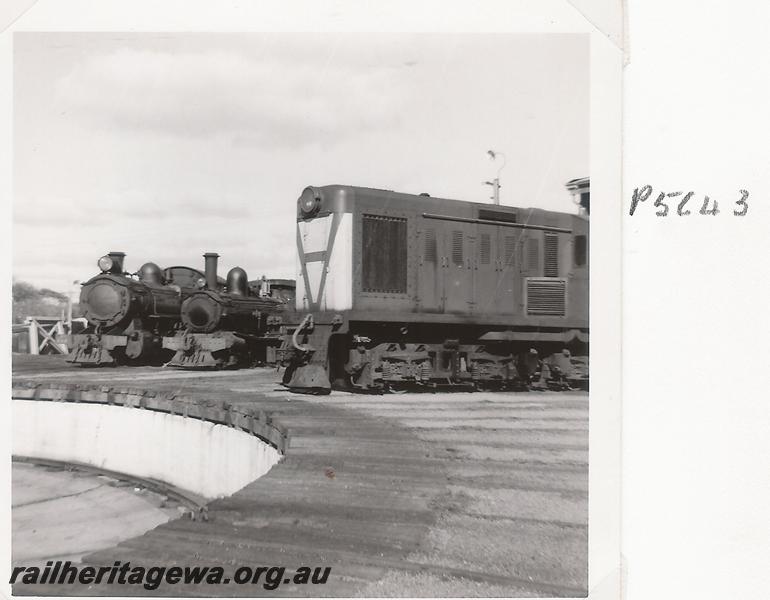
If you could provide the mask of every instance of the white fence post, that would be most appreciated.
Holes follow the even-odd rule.
[[[39,355],[38,327],[37,321],[31,318],[27,318],[28,326],[29,348],[29,353],[35,355]]]

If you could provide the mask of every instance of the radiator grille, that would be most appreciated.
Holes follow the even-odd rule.
[[[546,234],[544,241],[544,277],[558,277],[559,272],[558,261],[558,236],[551,234]]]
[[[505,236],[504,241],[504,258],[505,266],[511,266],[514,264],[515,248],[516,240],[515,236]]]
[[[557,279],[527,278],[526,283],[527,315],[565,316],[566,312],[566,280],[562,279]]]
[[[407,293],[407,220],[402,218],[364,214],[362,221],[362,288],[364,292],[399,293]]]
[[[437,246],[435,230],[433,229],[426,229],[424,241],[425,242],[424,253],[424,258],[426,262],[436,263],[437,259]]]
[[[527,241],[527,267],[529,271],[539,274],[539,243],[537,238],[529,238]]]
[[[455,265],[462,266],[463,264],[463,235],[462,231],[456,230],[452,232],[452,261]]]
[[[482,233],[480,237],[480,263],[486,265],[490,264],[491,258],[491,239],[490,234],[486,233]]]

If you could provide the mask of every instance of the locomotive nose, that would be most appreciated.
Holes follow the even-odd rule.
[[[187,315],[193,325],[197,327],[205,327],[211,319],[210,307],[206,304],[200,302],[193,302],[188,308]]]
[[[206,293],[197,293],[186,299],[182,307],[182,321],[188,328],[194,332],[203,332],[207,333],[213,331],[216,327],[221,317],[221,308],[219,304]]]
[[[81,293],[81,306],[85,307],[85,315],[87,319],[108,325],[116,324],[125,316],[128,305],[127,289],[117,285],[107,279],[106,281],[98,281],[92,285],[84,287]]]

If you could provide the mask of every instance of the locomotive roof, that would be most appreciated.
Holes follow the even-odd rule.
[[[168,272],[173,269],[178,270],[182,269],[201,277],[205,277],[204,272],[198,269],[184,265],[173,265],[163,269],[164,272]],[[218,283],[224,285],[227,281],[219,275],[217,275],[217,279]]]
[[[384,189],[340,184],[331,184],[322,186],[312,186],[316,189],[333,193],[340,191],[362,192],[367,195],[378,196],[387,195],[394,199],[403,201],[412,200],[447,203],[451,204],[458,208],[462,206],[471,206],[489,210],[498,210],[502,212],[512,212],[524,210],[564,215],[572,217],[578,217],[582,220],[588,220],[588,216],[571,212],[530,207],[503,205],[497,205],[490,203],[476,202],[431,196],[427,193],[419,194],[413,194]]]

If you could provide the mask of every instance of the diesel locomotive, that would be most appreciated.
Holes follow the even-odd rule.
[[[165,336],[162,341],[163,348],[175,352],[173,357],[166,365],[191,369],[231,368],[275,361],[274,348],[281,344],[280,332],[282,321],[280,313],[284,311],[287,302],[277,292],[290,288],[290,282],[280,281],[275,290],[277,297],[271,295],[270,280],[264,279],[249,283],[245,270],[239,267],[232,268],[227,274],[223,287],[218,284],[217,269],[218,253],[205,253],[205,288],[189,294],[182,304],[178,330],[171,335]]]
[[[186,277],[195,282],[198,271],[184,267],[175,267],[170,270],[162,271],[156,264],[149,262],[142,265],[135,276],[124,272],[125,253],[111,252],[99,259],[98,265],[101,272],[82,285],[79,304],[89,325],[82,333],[70,335],[68,341],[71,352],[67,360],[72,363],[81,365],[104,366],[120,364],[143,364],[162,361],[162,336],[172,331],[179,320],[181,306],[188,288],[174,282],[174,274],[186,286]]]
[[[297,264],[296,315],[286,322],[281,353],[284,385],[299,392],[328,393],[332,386],[371,392],[449,386],[500,390],[534,384],[565,387],[587,381],[589,252],[589,223],[586,209],[578,214],[459,201],[354,186],[331,185],[305,188],[297,202],[296,223]]]

